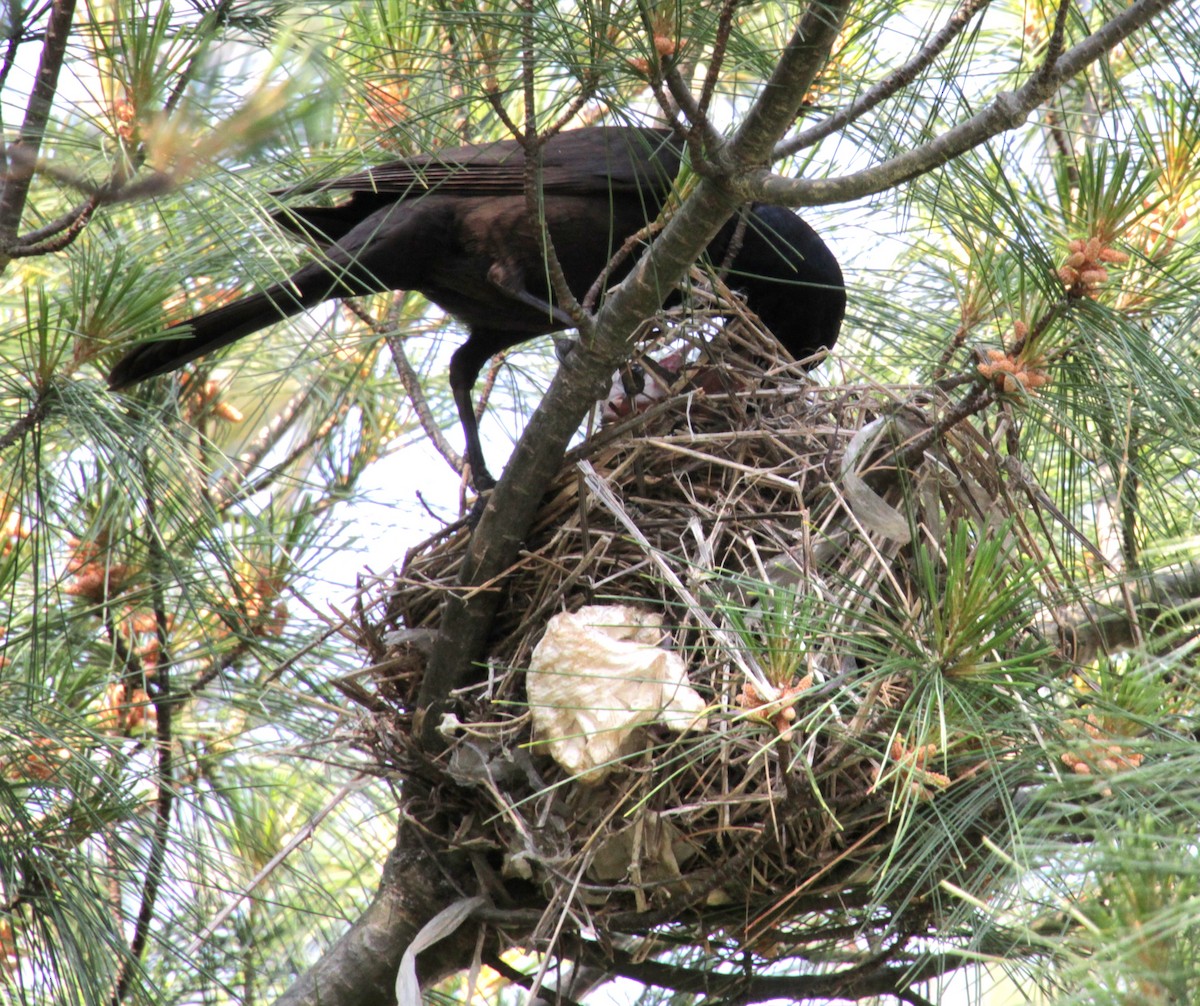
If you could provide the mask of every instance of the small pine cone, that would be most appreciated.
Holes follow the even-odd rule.
[[[213,408],[213,414],[218,418],[230,423],[235,424],[243,422],[244,416],[239,409],[229,403],[221,401],[216,403]]]
[[[655,49],[659,56],[663,58],[674,56],[678,48],[677,41],[667,35],[655,34],[653,40]]]

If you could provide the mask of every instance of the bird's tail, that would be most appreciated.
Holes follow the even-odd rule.
[[[163,338],[139,344],[120,359],[109,374],[108,383],[113,390],[124,388],[149,378],[170,372],[203,355],[218,349],[286,317],[294,315],[321,298],[301,296],[295,287],[277,284],[265,290],[246,296],[168,329]],[[180,334],[172,334],[177,328]]]

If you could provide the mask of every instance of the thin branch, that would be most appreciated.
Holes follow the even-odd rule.
[[[591,331],[592,318],[581,306],[570,288],[545,221],[543,198],[543,149],[556,130],[538,134],[532,113],[528,118],[526,134],[520,139],[525,151],[524,174],[524,190],[527,213],[536,238],[557,309],[566,313],[582,337]],[[522,275],[512,278],[524,288],[525,280]]]
[[[48,0],[41,9],[31,13],[26,11],[24,18],[18,19],[18,15],[22,13],[16,5],[9,3],[8,8],[12,21],[3,58],[0,64],[0,92],[3,92],[12,68],[15,63],[19,45],[25,38],[25,25],[37,22],[50,8],[52,0]],[[0,177],[8,176],[9,164],[6,148],[3,142],[4,130],[3,107],[0,103]]]
[[[184,695],[187,699],[194,698],[206,689],[208,685],[226,672],[231,670],[238,666],[238,661],[243,657],[249,654],[251,648],[249,642],[244,639],[237,642],[233,648],[221,655],[221,659],[210,661],[207,666],[196,672],[190,683],[184,691]]]
[[[829,53],[851,5],[851,0],[829,0],[829,2],[811,2],[758,99],[745,116],[730,144],[730,153],[738,165],[757,165],[769,163],[778,140],[793,122],[805,96],[828,59]]]
[[[904,446],[901,452],[896,456],[895,463],[899,469],[912,469],[919,463],[925,452],[933,443],[941,441],[947,431],[967,419],[981,412],[992,404],[997,397],[994,385],[980,380],[960,402],[950,408],[931,426]]]
[[[222,477],[215,488],[215,496],[222,501],[217,508],[224,508],[226,501],[232,500],[251,472],[258,467],[269,452],[277,446],[281,439],[294,425],[311,395],[315,382],[309,382],[289,398],[268,422],[263,425],[255,439],[238,456],[230,473]]]
[[[677,63],[668,57],[663,57],[657,61],[662,82],[666,84],[668,92],[690,124],[687,134],[692,139],[697,132],[702,135],[709,145],[720,140],[720,135],[701,109],[698,102],[684,82]],[[669,108],[663,108],[664,112],[669,112]],[[658,103],[663,104],[661,97]]]
[[[814,144],[858,119],[867,112],[912,83],[921,71],[928,67],[967,26],[977,13],[989,5],[992,0],[965,0],[942,28],[913,59],[876,84],[850,105],[797,134],[776,147],[773,159],[778,160],[792,155]]]
[[[590,333],[592,324],[591,317],[581,306],[568,285],[562,266],[545,222],[544,207],[542,202],[543,186],[542,182],[543,174],[542,153],[546,140],[553,134],[540,135],[528,134],[522,141],[526,153],[524,171],[526,210],[533,228],[558,309],[565,312],[582,337]],[[524,277],[515,277],[516,281],[524,285]]]
[[[142,959],[147,946],[157,898],[165,867],[175,788],[173,713],[176,702],[171,693],[171,653],[170,624],[162,589],[162,572],[165,560],[157,532],[157,504],[153,493],[147,493],[145,500],[147,521],[150,527],[148,555],[152,583],[151,590],[159,657],[153,682],[147,682],[155,712],[155,742],[156,754],[154,822],[149,844],[149,854],[141,892],[140,904],[128,953],[120,962],[110,1006],[117,1006],[129,993],[136,963]]]
[[[705,174],[705,166],[701,156],[704,146],[718,147],[722,142],[722,137],[707,120],[707,116],[683,80],[678,61],[667,55],[660,54],[657,45],[654,14],[647,0],[638,0],[638,11],[648,43],[649,61],[647,78],[662,113],[672,128],[685,135],[698,173]],[[677,116],[681,111],[689,124],[688,128],[683,128]],[[664,83],[673,104],[662,90]],[[714,70],[710,64],[710,74]]]
[[[353,407],[352,396],[345,396],[337,403],[335,408],[324,420],[313,427],[308,436],[294,446],[285,457],[252,482],[238,484],[230,494],[212,503],[217,512],[222,512],[239,502],[248,499],[269,486],[299,459],[327,436],[332,428],[340,422]],[[325,504],[318,504],[318,510],[329,504],[327,500]]]
[[[202,41],[190,57],[171,90],[163,106],[163,113],[168,118],[174,113],[188,86],[194,78],[195,72],[204,53],[206,44],[216,35],[216,30],[212,30]],[[204,17],[215,29],[225,27],[236,0],[220,0],[217,5],[205,13]]]
[[[35,399],[31,407],[0,436],[0,451],[19,441],[31,430],[37,427],[45,418],[49,412],[50,406],[50,395],[41,392]]]
[[[22,153],[30,164],[28,170],[10,171],[5,174],[3,188],[0,192],[0,268],[7,264],[8,249],[14,242],[26,202],[33,175],[32,162],[36,160],[49,119],[50,111],[56,94],[58,77],[62,67],[75,9],[75,0],[55,0],[48,24],[40,61],[19,137],[9,150],[9,154]]]
[[[31,152],[15,146],[10,151],[10,160],[32,174],[35,168],[44,176],[54,179],[85,194],[85,198],[74,207],[53,220],[14,239],[8,251],[9,258],[27,257],[56,252],[70,245],[87,225],[97,208],[162,195],[175,186],[174,178],[164,172],[156,171],[134,183],[127,182],[128,171],[120,161],[105,182],[98,185],[83,180],[71,172],[47,163],[38,164]]]
[[[725,0],[718,18],[716,33],[708,63],[705,79],[702,85],[698,106],[701,121],[707,121],[707,113],[710,106],[724,61],[733,24],[733,16],[741,0]]]
[[[898,996],[902,991],[907,993],[911,985],[930,980],[971,962],[954,954],[929,955],[910,965],[891,965],[876,955],[860,964],[829,973],[790,976],[749,973],[718,973],[705,969],[673,965],[654,960],[637,960],[619,951],[614,951],[613,973],[649,985],[653,985],[683,993],[703,993],[712,1000],[728,1004],[748,1004],[772,999],[813,1000],[845,999],[856,1000],[884,995]],[[886,955],[894,960],[894,953]]]
[[[533,986],[533,979],[527,975],[513,967],[498,956],[491,956],[486,962],[488,966],[499,973],[507,982],[524,989],[529,993]],[[540,995],[532,1002],[546,1006],[551,1003],[555,1006],[583,1006],[579,1002],[560,992],[556,992],[553,988],[544,989],[544,995]]]
[[[791,179],[763,171],[746,179],[746,190],[750,198],[781,205],[810,206],[847,202],[890,189],[931,171],[1000,134],[1023,124],[1034,110],[1051,97],[1064,80],[1074,76],[1174,4],[1176,0],[1138,0],[1057,59],[1047,61],[1017,90],[998,94],[986,109],[926,144],[874,166],[842,177],[819,179]]]
[[[433,415],[419,377],[405,353],[404,339],[394,330],[385,336],[391,353],[394,367],[424,433],[436,450],[455,472],[462,472],[465,463],[462,456],[449,441]]]
[[[378,337],[385,339],[392,356],[393,364],[424,434],[456,473],[462,472],[464,460],[448,441],[428,404],[428,400],[419,377],[408,358],[393,317],[387,326],[380,325],[356,300],[348,299],[342,305],[364,324]],[[399,302],[394,299],[393,306]]]
[[[39,229],[39,233],[48,233],[52,235],[40,240],[34,240],[31,235],[24,235],[10,250],[9,254],[12,259],[56,253],[63,250],[75,241],[90,221],[99,203],[98,196],[92,196],[74,209],[63,215],[46,227]]]
[[[1194,611],[1200,601],[1200,563],[1186,563],[1146,576],[1127,579],[1079,604],[1054,610],[1039,619],[1041,631],[1048,637],[1057,637],[1061,657],[1077,665],[1089,664],[1100,653],[1111,654],[1136,646],[1148,632],[1170,633],[1178,623],[1160,617],[1165,613],[1185,608]]]
[[[624,241],[621,247],[617,249],[587,292],[583,300],[583,308],[588,311],[594,310],[601,293],[607,286],[609,278],[612,274],[637,248],[646,243],[663,228],[661,220],[655,220],[641,228]]]
[[[320,823],[350,795],[362,787],[369,777],[361,772],[339,789],[279,850],[226,904],[182,952],[181,959],[189,960],[198,955],[221,926],[247,897],[265,880],[301,845],[312,837]]]

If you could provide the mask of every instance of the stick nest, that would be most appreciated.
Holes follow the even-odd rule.
[[[640,415],[603,427],[572,452],[548,491],[521,558],[494,588],[503,591],[485,672],[463,695],[446,754],[430,758],[411,741],[415,687],[444,596],[455,590],[470,534],[460,527],[415,547],[386,593],[364,615],[364,643],[376,665],[382,707],[373,720],[372,744],[381,762],[433,782],[423,821],[447,852],[465,852],[511,896],[514,917],[533,919],[523,938],[586,930],[605,938],[670,929],[681,942],[704,940],[735,919],[740,944],[766,953],[808,912],[831,911],[829,924],[865,925],[880,889],[872,885],[889,855],[898,898],[910,907],[944,878],[971,890],[979,872],[970,866],[980,837],[996,827],[1004,789],[1001,770],[974,741],[920,732],[904,715],[918,673],[975,674],[969,645],[940,638],[930,620],[929,577],[951,576],[947,541],[967,527],[966,568],[987,542],[1000,543],[999,573],[1016,571],[1027,548],[1021,515],[1034,505],[987,439],[953,411],[993,393],[980,383],[963,382],[956,399],[932,388],[813,385],[798,366],[763,366],[779,352],[769,338],[741,325],[691,358],[668,396]],[[576,779],[550,758],[531,726],[524,673],[552,615],[587,604],[631,604],[661,615],[668,646],[685,658],[688,680],[708,704],[705,728],[677,733],[652,723],[631,734],[613,771],[594,784]],[[893,848],[898,821],[913,829],[952,802],[971,815],[966,847],[946,850],[940,873],[906,876]],[[976,647],[999,658],[1023,644],[997,636]]]

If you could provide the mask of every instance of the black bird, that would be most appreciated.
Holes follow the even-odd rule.
[[[393,290],[415,290],[466,324],[470,335],[451,357],[449,380],[466,440],[466,455],[477,491],[492,486],[479,441],[471,392],[482,366],[496,353],[537,336],[571,327],[570,317],[557,306],[525,198],[524,149],[514,140],[456,148],[388,163],[300,191],[351,192],[342,204],[285,210],[274,216],[283,229],[316,243],[321,254],[286,280],[179,324],[182,334],[134,346],[113,368],[108,383],[116,390],[166,372],[327,299]],[[571,292],[582,299],[624,242],[659,214],[681,164],[681,146],[669,130],[628,127],[592,127],[558,133],[544,147],[542,205],[546,226]],[[836,341],[845,309],[843,278],[835,257],[814,231],[790,210],[755,204],[730,263],[728,280],[795,359],[803,359]],[[712,262],[722,264],[737,229],[735,217],[706,250]],[[619,280],[637,259],[634,253],[608,279]]]

